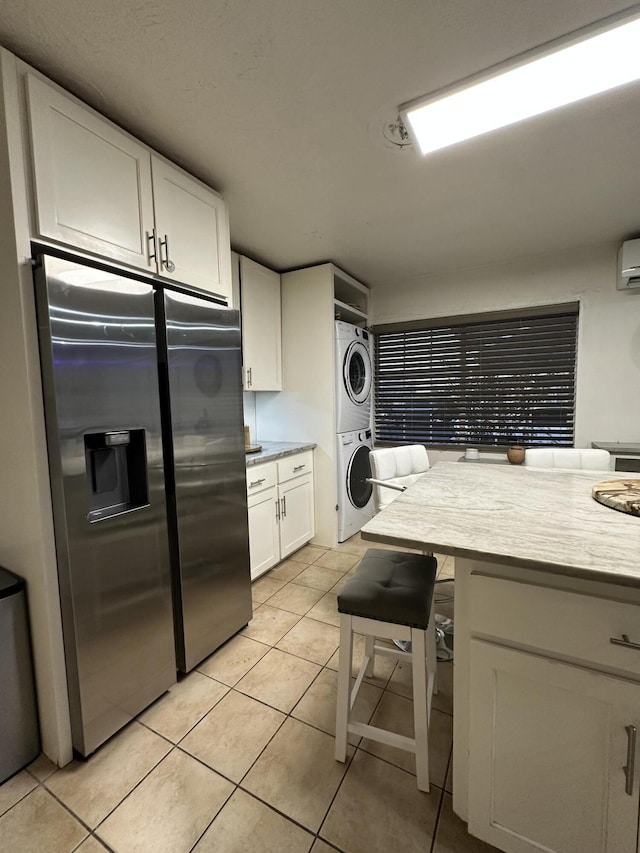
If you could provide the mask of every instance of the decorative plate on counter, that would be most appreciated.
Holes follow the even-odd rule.
[[[626,479],[599,483],[592,488],[592,497],[597,501],[616,510],[640,517],[640,479]]]

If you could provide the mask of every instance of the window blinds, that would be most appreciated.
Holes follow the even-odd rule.
[[[375,418],[376,440],[380,442],[459,445],[502,446],[513,444],[569,446],[573,445],[578,306],[573,305],[563,311],[537,316],[466,318],[427,328],[385,327],[375,330]]]

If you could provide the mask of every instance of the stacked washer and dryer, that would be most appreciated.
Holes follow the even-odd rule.
[[[371,475],[369,455],[372,448],[371,411],[372,371],[369,334],[366,330],[343,321],[335,321],[336,369],[336,416],[338,483],[338,542],[344,541],[357,532],[374,514],[372,485],[365,480]]]

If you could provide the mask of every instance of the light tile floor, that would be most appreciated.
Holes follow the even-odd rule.
[[[147,853],[309,853],[390,853],[489,853],[495,849],[469,836],[451,806],[452,663],[439,663],[439,693],[434,699],[430,732],[431,790],[428,795],[416,789],[414,757],[399,750],[352,736],[346,765],[333,758],[339,631],[335,597],[368,546],[357,535],[333,551],[308,545],[253,584],[254,616],[251,623],[107,743],[89,760],[57,769],[43,756],[0,787],[0,850],[10,853],[98,853],[105,850]],[[359,718],[412,735],[411,673],[408,667],[382,657],[359,694]],[[439,557],[439,576],[452,576],[454,566],[450,558]],[[438,596],[452,594],[453,584],[442,584]],[[363,655],[363,639],[356,643],[356,655]],[[437,612],[450,610],[451,604],[440,603]]]

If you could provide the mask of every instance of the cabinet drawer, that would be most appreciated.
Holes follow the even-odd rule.
[[[640,606],[557,589],[536,586],[495,578],[474,575],[471,579],[470,612],[471,632],[493,638],[511,645],[525,646],[567,660],[625,673],[640,678],[640,650],[612,644],[610,640],[626,634],[631,642],[640,644]]]
[[[311,473],[313,468],[313,463],[312,451],[302,453],[283,458],[277,462],[278,470],[278,482],[281,483],[296,477]]]
[[[258,492],[276,485],[277,481],[277,471],[276,462],[259,465],[251,466],[247,468],[247,491],[248,495]]]

